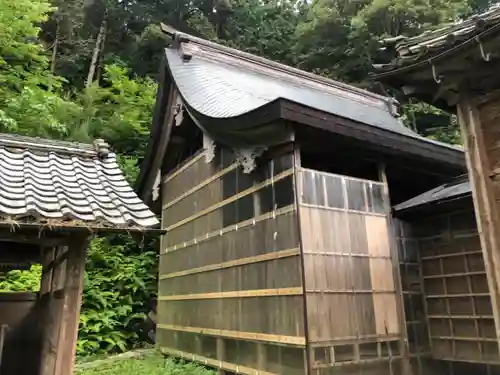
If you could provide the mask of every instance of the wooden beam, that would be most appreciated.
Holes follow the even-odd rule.
[[[196,327],[181,326],[166,324],[158,324],[156,328],[178,332],[185,332],[194,333],[218,337],[222,337],[234,339],[247,340],[263,342],[284,344],[302,346],[306,345],[305,337],[301,336],[292,336],[273,334],[254,332],[247,332],[227,330]]]
[[[404,299],[402,291],[402,282],[400,272],[400,265],[397,242],[396,226],[393,220],[390,202],[390,196],[387,173],[386,164],[380,163],[378,166],[379,179],[383,184],[384,202],[387,220],[388,229],[390,252],[392,259],[393,278],[395,282],[396,296],[397,300],[396,305],[398,319],[401,335],[399,342],[399,350],[403,357],[402,362],[403,364],[402,369],[404,375],[408,375],[412,374],[412,369],[409,360],[409,347],[405,313],[404,308]]]
[[[490,171],[488,164],[488,158],[485,147],[484,137],[476,104],[467,97],[463,97],[457,107],[457,111],[466,153],[466,160],[470,180],[476,218],[490,294],[494,320],[496,329],[496,340],[500,350],[500,254],[498,250],[500,243],[500,223],[498,217],[498,209],[493,190],[493,183],[489,177]]]
[[[205,209],[200,211],[195,214],[176,223],[166,228],[167,232],[179,227],[192,221],[200,217],[208,214],[231,203],[236,201],[239,199],[249,195],[267,186],[274,184],[279,181],[289,176],[293,175],[294,172],[293,167],[269,179],[255,185],[241,192],[215,204]]]
[[[45,295],[46,303],[43,331],[42,358],[42,366],[41,375],[54,375],[56,367],[58,343],[62,309],[62,300],[56,296],[56,291],[64,287],[65,270],[64,263],[53,269],[46,267],[44,268],[51,274],[50,281],[50,293]],[[52,250],[52,254],[48,254],[44,262],[49,262],[49,258],[56,257],[66,251],[63,247]]]
[[[164,353],[178,358],[190,360],[194,361],[217,368],[229,371],[233,373],[248,375],[278,375],[277,373],[273,373],[252,368],[214,359],[209,358],[180,351],[172,348],[162,347],[161,350]]]
[[[67,375],[73,373],[76,350],[76,343],[78,335],[79,318],[82,299],[86,252],[88,244],[88,237],[84,236],[79,236],[75,238],[74,245],[68,249],[68,258],[66,261],[66,270],[63,312],[58,344],[56,368],[55,375]]]
[[[163,249],[163,241],[161,244],[160,251],[160,255],[184,249],[195,244],[210,240],[214,237],[220,236],[232,231],[240,230],[243,228],[254,225],[259,222],[268,220],[271,218],[275,218],[279,216],[288,214],[296,210],[295,203],[272,211],[238,223],[226,227],[203,235]]]
[[[242,258],[221,263],[209,265],[191,269],[160,275],[159,279],[161,280],[174,278],[194,274],[229,268],[274,260],[300,255],[300,248],[293,248],[254,256],[250,257]]]
[[[42,275],[40,287],[40,295],[42,296],[48,293],[50,293],[51,289],[52,281],[52,269],[48,266],[54,261],[55,253],[55,248],[46,248],[42,250],[42,266],[43,270]]]
[[[224,292],[203,293],[178,295],[159,296],[158,301],[171,301],[194,300],[215,299],[238,298],[268,297],[302,295],[303,291],[302,287],[293,287],[289,288],[277,288],[269,289],[247,290]]]

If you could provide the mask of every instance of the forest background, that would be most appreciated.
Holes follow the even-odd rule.
[[[129,181],[134,183],[148,138],[162,52],[168,41],[159,28],[160,21],[183,31],[293,66],[374,91],[398,97],[398,92],[389,92],[368,78],[374,63],[385,59],[378,43],[383,38],[401,35],[411,36],[485,10],[492,4],[487,0],[157,0],[1,0],[0,5],[0,131],[47,138],[89,142],[96,138],[104,138],[112,146]],[[144,344],[138,328],[146,317],[150,300],[155,296],[157,259],[154,242],[145,244],[116,236],[94,238],[89,251],[77,354],[86,355],[124,351]],[[451,143],[461,143],[455,117],[423,103],[411,102],[403,106],[402,119],[406,125],[429,137]],[[0,290],[21,291],[38,289],[41,269],[35,265],[30,271],[13,271],[0,277]]]

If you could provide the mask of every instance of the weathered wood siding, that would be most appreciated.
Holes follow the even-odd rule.
[[[254,374],[257,369],[260,374],[305,374],[305,337],[304,306],[299,238],[294,189],[294,171],[293,152],[262,163],[252,174],[244,174],[230,151],[219,148],[214,160],[207,162],[204,153],[197,154],[163,180],[163,209],[162,226],[168,231],[161,244],[157,342],[166,353],[195,360],[241,374]]]
[[[498,349],[489,290],[481,247],[473,211],[467,211],[427,218],[413,225],[419,241],[419,251],[423,283],[432,356],[439,359],[472,361],[479,362],[499,361]]]
[[[427,322],[425,313],[423,284],[421,274],[420,259],[418,243],[414,228],[411,224],[399,220],[395,220],[395,225],[397,228],[397,244],[399,256],[401,281],[404,304],[404,308],[410,361],[413,375],[428,375],[432,374],[428,370],[428,362],[426,357],[430,355],[430,351]]]
[[[336,374],[345,371],[359,371],[374,374],[402,374],[402,364],[401,339],[403,335],[398,316],[398,298],[393,268],[393,257],[387,215],[387,199],[383,183],[330,174],[301,168],[299,173],[300,199],[299,213],[304,261],[308,338],[311,349],[311,360],[312,374]]]
[[[500,212],[499,208],[500,188],[500,134],[499,130],[500,110],[500,97],[497,91],[481,98],[472,98],[462,94],[462,98],[457,106],[459,121],[461,127],[466,154],[467,165],[471,184],[473,198],[484,262],[484,268],[490,291],[491,309],[495,327],[495,345],[498,349],[500,338],[500,254],[498,250],[500,245]]]

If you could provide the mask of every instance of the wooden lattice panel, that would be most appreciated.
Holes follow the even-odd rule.
[[[485,267],[482,255],[481,246],[474,219],[473,212],[461,212],[455,214],[442,216],[425,220],[426,224],[419,227],[419,250],[426,301],[427,317],[433,357],[437,358],[478,362],[500,361],[495,333],[495,327]]]
[[[415,235],[412,224],[401,221],[397,221],[398,233],[398,247],[400,266],[400,271],[404,304],[406,327],[408,338],[410,361],[414,375],[428,375],[425,369],[425,357],[430,354],[430,350],[427,324],[424,305],[423,285],[421,275],[420,258],[418,250],[418,240]]]

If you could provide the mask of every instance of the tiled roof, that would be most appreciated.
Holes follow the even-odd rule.
[[[393,207],[396,212],[410,209],[433,203],[437,203],[454,199],[466,197],[471,195],[471,187],[468,179],[468,175],[464,175],[456,178],[448,183],[435,188],[408,200]]]
[[[481,14],[472,16],[464,20],[454,23],[446,25],[436,30],[427,31],[420,35],[414,37],[408,38],[401,36],[383,41],[384,45],[394,48],[397,53],[397,57],[390,63],[386,64],[378,64],[374,66],[381,71],[387,71],[394,70],[401,67],[411,65],[421,61],[432,59],[438,55],[480,35],[496,29],[500,24],[500,4],[495,4],[489,10]]]
[[[117,163],[115,154],[109,151],[108,146],[102,141],[97,141],[92,145],[38,139],[4,134],[0,134],[0,221],[19,223],[45,223],[50,224],[59,223],[63,225],[131,229],[137,229],[154,226],[159,223],[156,217],[138,197],[125,179]]]

